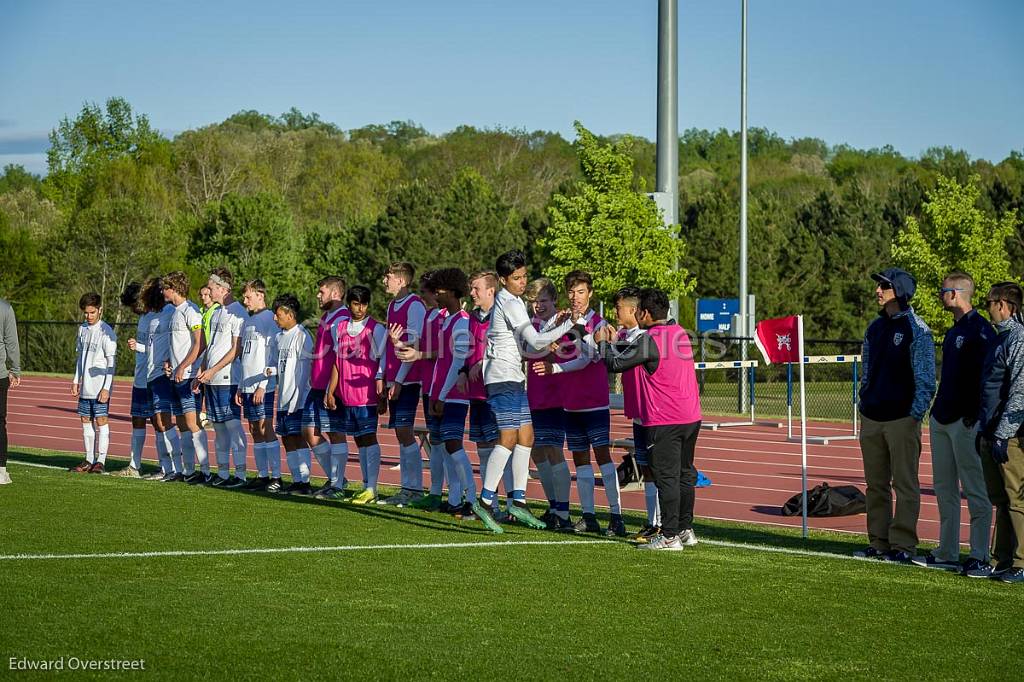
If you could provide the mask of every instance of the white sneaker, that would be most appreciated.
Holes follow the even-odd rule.
[[[689,529],[682,532],[677,536],[682,545],[689,547],[694,546],[698,544],[698,540],[693,529]]]
[[[0,473],[0,485],[4,485],[11,484],[12,480],[8,472],[4,471],[4,472]]]
[[[683,551],[683,545],[679,536],[669,539],[662,535],[658,535],[653,538],[646,544],[638,545],[638,550],[654,550]]]

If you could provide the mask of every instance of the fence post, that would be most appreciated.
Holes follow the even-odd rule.
[[[853,379],[852,394],[853,416],[852,422],[853,424],[853,435],[857,436],[859,432],[858,425],[858,402],[859,394],[858,387],[859,383],[858,376],[858,363],[856,359],[853,360],[852,375]]]

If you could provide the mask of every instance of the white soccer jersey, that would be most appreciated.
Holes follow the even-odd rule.
[[[274,338],[269,350],[270,354],[271,370],[277,377],[277,411],[292,414],[303,408],[309,391],[311,367],[313,352],[313,341],[311,335],[299,324],[291,329],[279,332]]]
[[[248,317],[248,313],[238,301],[233,301],[228,306],[218,306],[211,316],[210,323],[210,338],[205,352],[204,367],[209,368],[213,367],[231,351],[235,339],[240,337],[243,324]],[[240,360],[236,357],[233,361],[221,369],[210,379],[209,384],[215,386],[226,386],[236,384],[240,375]]]
[[[108,324],[101,320],[91,326],[84,323],[79,327],[76,345],[77,354],[74,383],[79,384],[79,396],[85,399],[97,399],[101,390],[111,390],[116,360],[116,335]]]
[[[491,321],[487,333],[487,345],[483,365],[484,383],[488,385],[505,382],[523,383],[526,378],[523,369],[523,356],[520,348],[524,346],[538,351],[562,337],[572,326],[571,320],[565,320],[561,325],[542,333],[534,328],[522,299],[509,293],[505,288],[497,293],[490,317]]]
[[[164,374],[164,363],[170,360],[170,332],[171,324],[176,308],[170,303],[166,303],[163,309],[150,320],[148,340],[146,355],[148,381],[151,382]]]
[[[171,318],[169,358],[173,371],[178,367],[191,351],[194,331],[202,329],[202,315],[195,304],[187,300],[175,307]],[[183,379],[192,379],[199,365],[199,358],[183,371]]]
[[[146,388],[148,381],[149,359],[148,361],[151,327],[151,322],[157,317],[157,313],[151,312],[146,312],[138,319],[136,335],[135,360],[133,387],[138,388]]]
[[[277,377],[267,377],[265,371],[269,364],[269,348],[274,338],[281,330],[274,320],[274,314],[270,310],[264,309],[245,320],[241,333],[241,356],[240,363],[241,371],[238,387],[244,393],[254,393],[259,387],[269,392],[275,390],[277,383]]]

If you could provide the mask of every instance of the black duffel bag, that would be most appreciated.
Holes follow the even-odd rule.
[[[844,485],[832,487],[825,482],[807,491],[807,502],[808,516],[815,517],[830,517],[860,514],[866,512],[865,497],[862,491],[853,485]],[[802,494],[797,494],[789,499],[782,507],[782,515],[787,516],[802,515]]]

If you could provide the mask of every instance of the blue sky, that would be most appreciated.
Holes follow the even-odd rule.
[[[654,139],[657,0],[433,0],[321,0],[289,3],[179,0],[163,3],[86,0],[0,0],[0,164],[19,162],[35,172],[45,171],[46,133],[65,115],[74,116],[84,103],[121,95],[167,134],[219,121],[244,108],[278,114],[294,106],[347,128],[399,119],[412,120],[439,134],[461,124],[555,130],[569,137],[574,118],[600,133],[630,132]],[[931,146],[949,145],[995,162],[1024,147],[1024,1],[1001,0],[749,0],[749,122],[788,137],[811,136],[864,148],[890,145],[913,157]],[[739,0],[680,0],[680,128],[739,127]]]

